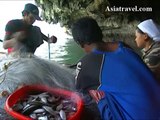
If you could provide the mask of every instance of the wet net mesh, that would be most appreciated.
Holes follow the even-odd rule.
[[[6,58],[1,59],[0,64],[1,69],[0,72],[0,92],[4,91],[4,90],[9,92],[10,93],[11,93],[20,86],[24,85],[35,84],[40,84],[47,85],[52,87],[56,87],[74,91],[75,90],[74,79],[74,75],[73,70],[70,70],[70,69],[59,64],[53,61],[46,60],[39,58],[36,56],[32,54],[28,53],[23,53],[14,52],[6,57]],[[3,106],[2,104],[1,107]]]
[[[0,92],[5,91],[9,92],[9,94],[11,93],[20,86],[24,85],[37,84],[35,85],[40,84],[47,85],[51,87],[56,87],[73,91],[77,91],[75,88],[75,71],[74,69],[70,69],[57,63],[56,62],[42,59],[32,54],[28,53],[23,53],[15,52],[13,53],[12,53],[6,57],[0,60]],[[85,104],[83,112],[82,119],[91,120],[100,120],[100,117],[98,109],[96,103],[87,95],[83,95],[83,101],[84,99]],[[2,97],[1,95],[0,100],[0,119],[7,119],[11,120],[14,119],[5,112],[4,108],[4,104],[6,100],[7,97]],[[78,94],[82,96],[82,94]]]

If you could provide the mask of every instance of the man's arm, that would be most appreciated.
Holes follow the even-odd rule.
[[[43,40],[45,40],[47,43],[49,38],[45,35],[42,33],[41,32]]]
[[[3,48],[6,49],[14,47],[17,42],[18,41],[14,38],[11,38],[13,39],[3,41]]]
[[[26,32],[24,31],[19,31],[19,29],[21,26],[22,25],[20,20],[11,20],[6,24],[5,29],[5,36],[3,42],[3,48],[6,49],[11,48],[15,48],[13,47],[17,45],[15,44],[17,44],[21,41],[26,37]],[[18,31],[20,32],[17,32]]]
[[[25,31],[19,31],[21,32],[17,32],[12,35],[7,35],[6,33],[3,43],[3,48],[5,49],[12,48],[19,42],[23,40],[26,36],[26,35]]]

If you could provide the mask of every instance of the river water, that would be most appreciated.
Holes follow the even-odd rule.
[[[42,45],[36,50],[35,55],[36,55],[42,58],[47,59],[53,60],[61,64],[71,65],[76,64],[81,57],[83,57],[84,53],[82,49],[74,42],[72,38],[66,38],[68,37],[64,38],[58,39],[57,43],[53,44],[50,44],[50,45],[46,42]]]

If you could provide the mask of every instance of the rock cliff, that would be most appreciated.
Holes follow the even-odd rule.
[[[114,0],[35,0],[37,4],[41,9],[42,7],[42,13],[41,15],[43,19],[49,23],[51,23],[55,24],[59,22],[61,25],[66,27],[68,31],[69,34],[70,32],[70,28],[73,22],[77,19],[84,16],[90,16],[96,19],[98,23],[103,31],[104,35],[104,40],[122,40],[126,42],[129,42],[132,46],[134,43],[134,32],[136,28],[136,26],[139,22],[148,18],[151,18],[158,22],[160,18],[158,13],[160,10],[156,1],[150,0],[145,0],[141,1],[137,0],[120,0],[122,1]]]

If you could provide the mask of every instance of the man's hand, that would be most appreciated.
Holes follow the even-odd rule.
[[[50,37],[48,41],[50,43],[56,43],[57,41],[57,37],[55,37],[54,35]]]
[[[11,36],[14,38],[18,41],[23,41],[26,37],[27,36],[25,31],[20,31],[15,33]]]
[[[89,90],[89,93],[94,100],[98,103],[100,99],[102,99],[105,95],[106,94],[102,91],[96,90]]]

